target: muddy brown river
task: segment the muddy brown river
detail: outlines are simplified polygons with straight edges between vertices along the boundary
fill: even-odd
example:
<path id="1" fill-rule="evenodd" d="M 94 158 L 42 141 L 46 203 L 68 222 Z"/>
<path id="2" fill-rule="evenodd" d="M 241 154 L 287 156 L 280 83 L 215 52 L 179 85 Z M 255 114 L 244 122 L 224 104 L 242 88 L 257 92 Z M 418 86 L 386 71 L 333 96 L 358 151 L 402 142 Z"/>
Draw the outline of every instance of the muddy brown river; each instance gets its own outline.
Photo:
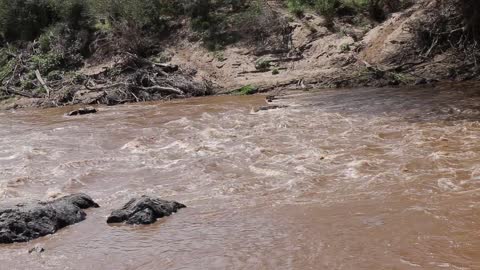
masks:
<path id="1" fill-rule="evenodd" d="M 263 96 L 198 98 L 164 103 L 154 103 L 101 107 L 96 115 L 65 117 L 64 113 L 72 108 L 0 112 L 0 195 L 2 202 L 52 198 L 71 193 L 86 192 L 100 204 L 102 208 L 87 210 L 87 220 L 64 229 L 55 234 L 26 243 L 0 246 L 0 269 L 110 269 L 114 270 L 195 269 L 480 269 L 480 87 L 469 85 L 447 85 L 434 88 L 333 90 L 289 93 L 274 103 L 290 107 L 257 112 L 251 109 L 265 104 Z M 112 209 L 120 207 L 131 198 L 143 194 L 179 201 L 189 206 L 174 215 L 147 226 L 106 225 L 106 218 Z M 36 246 L 44 247 L 45 252 L 28 254 L 28 250 Z"/>

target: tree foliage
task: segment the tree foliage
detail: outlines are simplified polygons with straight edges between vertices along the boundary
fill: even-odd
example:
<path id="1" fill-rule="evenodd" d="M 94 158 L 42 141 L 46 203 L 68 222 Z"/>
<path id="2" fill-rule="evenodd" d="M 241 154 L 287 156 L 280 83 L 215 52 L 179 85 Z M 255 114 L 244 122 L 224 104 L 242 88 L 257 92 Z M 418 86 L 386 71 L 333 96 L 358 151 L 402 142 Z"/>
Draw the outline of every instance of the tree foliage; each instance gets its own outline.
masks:
<path id="1" fill-rule="evenodd" d="M 412 3 L 410 0 L 285 0 L 287 5 L 291 12 L 298 16 L 302 15 L 305 9 L 311 9 L 326 17 L 327 20 L 332 20 L 335 16 L 346 12 L 350 14 L 360 13 L 364 13 L 368 15 L 373 19 L 380 21 L 384 19 L 387 14 L 397 11 Z"/>

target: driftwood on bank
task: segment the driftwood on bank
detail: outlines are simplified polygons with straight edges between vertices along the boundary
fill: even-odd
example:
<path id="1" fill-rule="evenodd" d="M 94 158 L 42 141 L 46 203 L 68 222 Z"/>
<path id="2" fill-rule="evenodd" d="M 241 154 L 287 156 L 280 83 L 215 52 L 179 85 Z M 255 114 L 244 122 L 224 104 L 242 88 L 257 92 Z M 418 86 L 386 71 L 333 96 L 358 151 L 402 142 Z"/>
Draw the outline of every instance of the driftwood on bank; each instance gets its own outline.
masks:
<path id="1" fill-rule="evenodd" d="M 107 89 L 111 89 L 120 87 L 124 87 L 128 89 L 134 89 L 149 92 L 159 92 L 167 94 L 173 94 L 182 95 L 186 94 L 181 90 L 173 87 L 166 87 L 157 85 L 153 86 L 146 87 L 138 86 L 133 84 L 125 83 L 117 83 L 109 85 L 95 86 L 96 87 L 89 86 L 89 82 L 85 83 L 85 88 L 92 91 L 103 91 Z"/>
<path id="2" fill-rule="evenodd" d="M 35 77 L 29 82 L 32 88 L 23 88 L 28 70 L 19 56 L 7 77 L 3 86 L 0 86 L 0 93 L 3 92 L 7 96 L 19 96 L 29 98 L 41 98 L 47 106 L 59 106 L 77 104 L 105 104 L 112 105 L 121 103 L 146 101 L 207 95 L 212 93 L 212 84 L 202 78 L 195 78 L 196 71 L 189 69 L 180 69 L 178 65 L 166 63 L 157 63 L 130 53 L 115 56 L 115 64 L 99 72 L 92 74 L 77 73 L 75 78 L 64 73 L 58 73 L 59 79 L 46 80 L 39 70 L 34 70 Z M 44 93 L 36 91 L 39 87 L 43 89 Z"/>
<path id="3" fill-rule="evenodd" d="M 50 89 L 45 82 L 42 77 L 39 70 L 37 70 L 39 69 L 35 70 L 35 74 L 37 79 L 41 84 L 45 90 L 47 94 L 48 99 L 50 96 Z"/>
<path id="4" fill-rule="evenodd" d="M 36 98 L 36 96 L 30 93 L 29 93 L 22 91 L 15 90 L 7 87 L 5 88 L 0 88 L 3 92 L 13 95 L 16 95 L 29 98 Z"/>

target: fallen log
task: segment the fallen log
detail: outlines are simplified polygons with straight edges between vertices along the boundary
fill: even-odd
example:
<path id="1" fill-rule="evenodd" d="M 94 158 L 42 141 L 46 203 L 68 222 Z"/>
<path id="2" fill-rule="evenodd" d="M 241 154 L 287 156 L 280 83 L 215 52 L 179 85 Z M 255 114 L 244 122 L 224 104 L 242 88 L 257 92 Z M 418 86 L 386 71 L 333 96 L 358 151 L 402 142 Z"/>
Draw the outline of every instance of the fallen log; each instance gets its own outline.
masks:
<path id="1" fill-rule="evenodd" d="M 118 87 L 122 87 L 149 92 L 160 92 L 168 94 L 185 95 L 185 93 L 181 90 L 177 88 L 161 86 L 158 85 L 147 87 L 138 86 L 133 84 L 123 83 L 118 83 L 110 85 L 102 86 L 92 87 L 88 85 L 88 81 L 85 85 L 85 86 L 88 90 L 95 91 L 104 91 L 104 90 Z"/>
<path id="2" fill-rule="evenodd" d="M 185 94 L 182 90 L 175 88 L 171 87 L 153 86 L 148 87 L 132 86 L 134 85 L 130 86 L 135 89 L 147 92 L 160 92 L 168 94 L 184 95 Z"/>

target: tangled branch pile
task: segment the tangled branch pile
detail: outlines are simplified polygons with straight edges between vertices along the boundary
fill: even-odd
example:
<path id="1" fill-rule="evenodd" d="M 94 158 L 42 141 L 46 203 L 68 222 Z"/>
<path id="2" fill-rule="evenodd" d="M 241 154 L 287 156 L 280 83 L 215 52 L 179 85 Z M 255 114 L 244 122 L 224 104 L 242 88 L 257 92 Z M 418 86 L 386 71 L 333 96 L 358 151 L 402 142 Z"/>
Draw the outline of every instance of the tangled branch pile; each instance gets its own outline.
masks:
<path id="1" fill-rule="evenodd" d="M 207 80 L 198 81 L 194 79 L 195 70 L 181 70 L 178 66 L 166 64 L 155 63 L 130 53 L 117 56 L 115 65 L 98 73 L 89 75 L 80 75 L 73 73 L 50 73 L 47 79 L 43 79 L 38 68 L 32 73 L 29 68 L 28 58 L 21 54 L 17 56 L 11 55 L 11 62 L 14 67 L 13 71 L 0 89 L 4 96 L 9 95 L 17 95 L 32 98 L 42 98 L 42 106 L 53 106 L 68 105 L 80 103 L 87 104 L 101 103 L 111 105 L 129 102 L 135 102 L 207 95 L 211 94 L 213 89 Z M 32 85 L 27 86 L 25 81 Z M 31 80 L 28 76 L 34 76 Z M 27 88 L 35 90 L 28 91 Z"/>
<path id="2" fill-rule="evenodd" d="M 135 102 L 196 96 L 202 96 L 212 94 L 212 87 L 208 81 L 197 81 L 192 77 L 196 74 L 194 70 L 181 70 L 175 65 L 155 63 L 127 52 L 113 67 L 88 77 L 84 80 L 84 85 L 87 90 L 79 91 L 74 88 L 68 88 L 66 92 L 62 92 L 60 100 L 67 101 L 71 103 L 101 103 L 111 105 L 128 102 Z"/>

